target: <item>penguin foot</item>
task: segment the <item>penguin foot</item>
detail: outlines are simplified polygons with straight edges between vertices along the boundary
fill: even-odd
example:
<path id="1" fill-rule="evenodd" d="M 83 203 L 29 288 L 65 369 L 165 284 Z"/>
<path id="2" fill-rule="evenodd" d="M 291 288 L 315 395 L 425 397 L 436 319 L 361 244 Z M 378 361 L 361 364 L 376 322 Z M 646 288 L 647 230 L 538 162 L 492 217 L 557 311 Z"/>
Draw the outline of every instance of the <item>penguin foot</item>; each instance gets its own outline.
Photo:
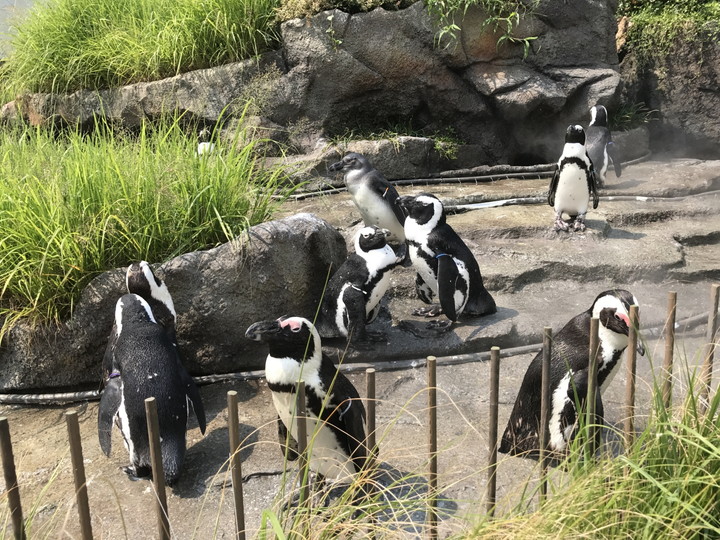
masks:
<path id="1" fill-rule="evenodd" d="M 579 232 L 583 232 L 586 230 L 586 226 L 584 223 L 584 221 L 579 218 L 575 221 L 573 228 L 574 230 Z"/>
<path id="2" fill-rule="evenodd" d="M 448 331 L 451 327 L 454 321 L 447 319 L 445 320 L 435 320 L 427 322 L 426 327 L 428 329 L 434 330 L 440 332 L 444 332 Z"/>
<path id="3" fill-rule="evenodd" d="M 134 467 L 136 466 L 128 466 L 120 468 L 128 477 L 132 481 L 136 481 L 148 479 L 152 477 L 151 469 L 150 467 L 142 466 Z"/>
<path id="4" fill-rule="evenodd" d="M 554 227 L 555 231 L 568 231 L 569 227 L 567 223 L 561 218 L 557 217 L 554 222 Z"/>
<path id="5" fill-rule="evenodd" d="M 416 316 L 421 316 L 430 318 L 433 317 L 437 317 L 443 313 L 442 307 L 438 304 L 436 304 L 428 307 L 418 308 L 411 313 Z"/>

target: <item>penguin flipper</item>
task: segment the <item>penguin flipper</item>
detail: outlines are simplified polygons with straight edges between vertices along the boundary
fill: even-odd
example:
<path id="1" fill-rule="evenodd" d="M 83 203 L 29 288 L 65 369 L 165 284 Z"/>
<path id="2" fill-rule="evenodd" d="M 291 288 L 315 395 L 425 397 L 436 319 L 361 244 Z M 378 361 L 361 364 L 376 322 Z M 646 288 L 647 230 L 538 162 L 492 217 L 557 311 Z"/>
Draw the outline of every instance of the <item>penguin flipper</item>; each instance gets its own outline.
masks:
<path id="1" fill-rule="evenodd" d="M 99 407 L 98 420 L 98 436 L 100 445 L 103 452 L 108 457 L 111 451 L 111 436 L 114 417 L 119 409 L 122 398 L 122 386 L 120 377 L 116 377 L 108 379 L 102 393 Z"/>
<path id="2" fill-rule="evenodd" d="M 277 420 L 278 436 L 280 446 L 284 456 L 286 456 L 288 461 L 294 461 L 298 459 L 299 455 L 299 448 L 298 443 L 287 430 L 287 428 L 278 414 Z"/>
<path id="3" fill-rule="evenodd" d="M 392 210 L 400 225 L 404 225 L 406 216 L 404 211 L 399 203 L 399 195 L 394 185 L 387 181 L 379 171 L 374 171 L 378 176 L 382 187 L 378 194 L 383 199 L 387 200 Z"/>
<path id="4" fill-rule="evenodd" d="M 458 317 L 456 311 L 455 298 L 455 294 L 457 290 L 457 281 L 459 274 L 457 266 L 452 256 L 444 253 L 436 256 L 438 263 L 437 279 L 438 281 L 438 293 L 440 304 L 445 315 L 452 321 L 456 321 Z"/>
<path id="5" fill-rule="evenodd" d="M 548 197 L 548 202 L 549 206 L 554 207 L 555 197 L 559 181 L 560 173 L 560 169 L 556 166 L 549 188 Z"/>
<path id="6" fill-rule="evenodd" d="M 596 172 L 594 168 L 591 163 L 587 178 L 589 191 L 592 196 L 593 204 L 593 209 L 597 209 L 599 202 L 599 197 L 597 189 L 597 179 Z"/>
<path id="7" fill-rule="evenodd" d="M 616 149 L 614 144 L 611 140 L 606 146 L 608 155 L 613 162 L 614 169 L 616 177 L 620 177 L 622 170 L 621 163 Z"/>
<path id="8" fill-rule="evenodd" d="M 182 383 L 185 389 L 185 393 L 187 398 L 190 402 L 197 418 L 201 433 L 204 434 L 206 429 L 206 418 L 203 403 L 198 389 L 192 378 L 183 366 L 178 362 L 180 366 L 179 371 Z"/>

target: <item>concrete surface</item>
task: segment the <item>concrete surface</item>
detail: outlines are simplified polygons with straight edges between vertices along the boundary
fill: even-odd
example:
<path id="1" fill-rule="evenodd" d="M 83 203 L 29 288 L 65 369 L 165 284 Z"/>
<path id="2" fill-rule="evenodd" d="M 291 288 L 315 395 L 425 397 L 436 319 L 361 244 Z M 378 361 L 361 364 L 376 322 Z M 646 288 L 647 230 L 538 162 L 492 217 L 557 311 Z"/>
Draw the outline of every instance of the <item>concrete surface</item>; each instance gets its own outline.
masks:
<path id="1" fill-rule="evenodd" d="M 720 202 L 716 194 L 706 194 L 718 186 L 720 163 L 684 160 L 669 162 L 654 161 L 629 167 L 618 180 L 609 175 L 607 195 L 673 197 L 665 201 L 613 201 L 602 198 L 598 210 L 589 214 L 586 234 L 550 232 L 554 211 L 546 205 L 500 207 L 453 214 L 448 220 L 468 243 L 478 259 L 488 287 L 501 309 L 493 316 L 463 322 L 440 336 L 427 333 L 424 320 L 408 315 L 420 302 L 412 297 L 413 274 L 401 268 L 394 277 L 394 290 L 375 329 L 386 329 L 389 343 L 371 349 L 349 349 L 346 359 L 380 363 L 388 357 L 420 358 L 486 350 L 493 345 L 507 347 L 538 342 L 543 326 L 551 325 L 556 331 L 573 316 L 587 308 L 598 293 L 615 285 L 629 289 L 640 299 L 642 328 L 663 324 L 669 290 L 678 291 L 678 320 L 708 311 L 710 282 L 720 280 Z M 0 407 L 0 415 L 9 418 L 25 515 L 33 515 L 31 538 L 80 538 L 63 412 L 78 408 L 95 538 L 157 538 L 151 483 L 130 481 L 120 469 L 128 460 L 117 430 L 114 434 L 111 459 L 101 454 L 96 435 L 97 402 L 71 407 Z M 263 380 L 208 385 L 201 389 L 209 421 L 204 438 L 193 422 L 188 433 L 188 450 L 183 475 L 175 488 L 168 490 L 170 524 L 176 538 L 233 538 L 234 517 L 231 490 L 226 470 L 228 453 L 226 391 L 238 390 L 243 474 L 282 470 L 270 394 Z M 489 364 L 477 362 L 438 368 L 439 464 L 443 503 L 442 536 L 465 532 L 475 516 L 483 514 L 486 480 Z M 384 515 L 385 537 L 418 537 L 424 513 L 419 503 L 426 489 L 426 371 L 420 367 L 399 371 L 380 371 L 377 378 L 377 421 L 383 484 L 402 477 L 386 494 L 403 500 L 394 516 Z M 403 193 L 432 191 L 448 202 L 464 203 L 521 196 L 544 196 L 548 180 L 508 181 L 489 184 L 400 188 Z M 500 514 L 521 501 L 524 488 L 531 494 L 538 474 L 535 461 L 502 457 L 497 477 Z M 283 213 L 312 211 L 331 222 L 349 239 L 358 226 L 349 197 L 343 194 L 285 204 Z M 263 510 L 279 504 L 280 475 L 253 477 L 244 483 L 248 531 L 254 536 L 261 524 Z M 638 359 L 638 416 L 648 415 L 651 386 L 662 362 L 664 343 L 647 330 L 648 356 Z M 504 359 L 501 363 L 499 429 L 502 434 L 531 354 Z M 705 330 L 700 327 L 676 340 L 675 400 L 683 399 L 687 363 L 691 371 L 700 360 Z M 607 423 L 617 425 L 623 420 L 624 368 L 604 396 Z M 364 374 L 351 374 L 351 380 L 365 396 Z M 0 498 L 0 527 L 9 525 L 4 498 Z M 335 355 L 343 344 L 330 342 L 327 351 Z M 678 200 L 690 193 L 702 194 Z"/>

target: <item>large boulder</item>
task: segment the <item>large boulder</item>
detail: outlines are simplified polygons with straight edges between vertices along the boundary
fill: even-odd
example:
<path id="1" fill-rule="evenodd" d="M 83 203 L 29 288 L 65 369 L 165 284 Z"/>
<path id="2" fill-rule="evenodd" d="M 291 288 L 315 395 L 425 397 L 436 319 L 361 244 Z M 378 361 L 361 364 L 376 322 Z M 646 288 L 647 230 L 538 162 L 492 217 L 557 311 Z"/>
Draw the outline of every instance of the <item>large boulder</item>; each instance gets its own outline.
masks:
<path id="1" fill-rule="evenodd" d="M 375 129 L 395 124 L 429 132 L 451 129 L 474 149 L 475 164 L 553 162 L 560 153 L 567 124 L 589 121 L 589 108 L 597 102 L 613 105 L 620 83 L 615 42 L 614 2 L 540 0 L 532 15 L 522 16 L 510 39 L 499 43 L 500 35 L 480 6 L 471 6 L 458 22 L 460 30 L 456 42 L 436 42 L 437 28 L 420 1 L 401 11 L 376 10 L 354 15 L 333 9 L 308 18 L 286 21 L 282 26 L 282 50 L 255 60 L 184 74 L 170 79 L 97 92 L 81 91 L 69 96 L 30 95 L 19 102 L 22 115 L 35 123 L 62 122 L 89 124 L 98 115 L 133 126 L 141 120 L 175 108 L 206 123 L 214 121 L 223 111 L 230 116 L 239 114 L 233 106 L 256 92 L 263 124 L 286 130 L 292 145 L 307 153 L 316 147 L 316 140 L 352 129 Z M 2 114 L 11 119 L 15 112 L 10 106 Z"/>
<path id="2" fill-rule="evenodd" d="M 282 220 L 268 222 L 251 228 L 247 234 L 213 249 L 184 254 L 158 267 L 157 275 L 165 280 L 172 295 L 178 315 L 177 330 L 179 344 L 185 365 L 195 375 L 263 368 L 266 349 L 244 338 L 244 332 L 251 323 L 284 315 L 314 316 L 329 271 L 338 267 L 346 259 L 346 247 L 342 236 L 326 222 L 310 214 L 299 214 Z M 22 323 L 13 328 L 0 349 L 0 391 L 69 387 L 100 382 L 101 362 L 113 320 L 115 303 L 124 292 L 124 268 L 99 275 L 85 290 L 70 320 L 63 325 L 32 327 Z"/>

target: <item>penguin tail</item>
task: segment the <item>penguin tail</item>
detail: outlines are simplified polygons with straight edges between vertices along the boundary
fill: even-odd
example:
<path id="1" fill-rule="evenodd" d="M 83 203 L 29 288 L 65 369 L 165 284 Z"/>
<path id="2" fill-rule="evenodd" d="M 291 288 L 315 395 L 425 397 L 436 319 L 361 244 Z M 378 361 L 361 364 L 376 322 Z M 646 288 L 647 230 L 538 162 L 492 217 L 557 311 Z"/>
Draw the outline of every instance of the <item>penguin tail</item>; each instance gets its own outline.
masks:
<path id="1" fill-rule="evenodd" d="M 494 299 L 486 289 L 482 286 L 482 290 L 469 301 L 464 311 L 465 312 L 472 316 L 480 316 L 489 315 L 497 312 L 497 307 Z"/>

